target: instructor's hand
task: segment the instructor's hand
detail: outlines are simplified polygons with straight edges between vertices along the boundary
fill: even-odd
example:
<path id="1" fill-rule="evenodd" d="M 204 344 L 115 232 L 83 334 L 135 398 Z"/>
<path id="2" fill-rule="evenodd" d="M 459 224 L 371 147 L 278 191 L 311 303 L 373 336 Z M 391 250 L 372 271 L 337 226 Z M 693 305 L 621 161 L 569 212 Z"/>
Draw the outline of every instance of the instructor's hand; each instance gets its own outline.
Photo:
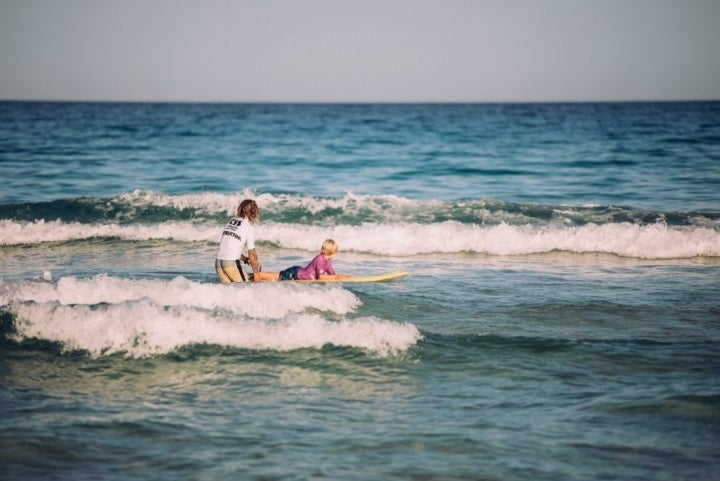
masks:
<path id="1" fill-rule="evenodd" d="M 253 273 L 256 273 L 260 271 L 260 269 L 256 251 L 255 249 L 250 249 L 248 252 L 248 261 L 250 266 L 251 266 Z"/>

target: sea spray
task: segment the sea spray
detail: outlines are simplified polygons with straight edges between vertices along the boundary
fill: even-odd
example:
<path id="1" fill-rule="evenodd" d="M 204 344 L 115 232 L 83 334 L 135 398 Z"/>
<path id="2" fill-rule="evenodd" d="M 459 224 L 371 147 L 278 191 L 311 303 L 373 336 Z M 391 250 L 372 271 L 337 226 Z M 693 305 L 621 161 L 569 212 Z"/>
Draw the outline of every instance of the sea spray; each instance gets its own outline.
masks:
<path id="1" fill-rule="evenodd" d="M 59 343 L 65 351 L 83 350 L 94 357 L 121 353 L 130 357 L 143 357 L 169 353 L 181 347 L 194 344 L 211 344 L 243 349 L 287 351 L 306 348 L 319 349 L 328 344 L 363 349 L 381 356 L 386 356 L 407 350 L 422 337 L 417 327 L 409 323 L 400 323 L 374 318 L 343 319 L 336 321 L 327 319 L 318 314 L 289 314 L 276 319 L 256 319 L 226 311 L 200 309 L 195 307 L 161 306 L 149 300 L 142 300 L 110 304 L 82 305 L 62 305 L 57 302 L 36 303 L 32 302 L 11 303 L 9 307 L 16 320 L 14 339 L 19 342 L 25 339 L 35 338 Z"/>
<path id="2" fill-rule="evenodd" d="M 206 343 L 248 349 L 285 351 L 303 348 L 321 348 L 327 344 L 359 348 L 384 356 L 407 349 L 421 338 L 419 330 L 412 324 L 393 322 L 377 318 L 347 318 L 361 303 L 354 294 L 338 285 L 326 286 L 289 283 L 243 284 L 224 285 L 198 283 L 180 277 L 170 280 L 134 280 L 101 275 L 86 279 L 71 277 L 61 278 L 57 283 L 36 281 L 0 281 L 0 304 L 15 320 L 15 341 L 36 338 L 59 343 L 67 350 L 84 350 L 95 356 L 123 353 L 134 358 L 167 353 L 186 345 Z"/>
<path id="3" fill-rule="evenodd" d="M 153 279 L 131 279 L 102 275 L 89 278 L 62 277 L 56 283 L 31 281 L 0 281 L 0 306 L 16 302 L 57 303 L 61 305 L 80 305 L 119 304 L 147 300 L 159 306 L 173 306 L 198 308 L 208 310 L 222 310 L 248 317 L 263 318 L 276 318 L 310 309 L 338 314 L 352 313 L 360 304 L 359 299 L 351 292 L 337 285 L 330 286 L 287 283 L 239 284 L 223 285 L 219 283 L 204 283 L 191 281 L 179 276 L 171 280 Z"/>
<path id="4" fill-rule="evenodd" d="M 640 225 L 627 222 L 600 224 L 591 223 L 580 226 L 542 225 L 513 225 L 505 223 L 490 226 L 446 221 L 432 224 L 409 223 L 344 225 L 324 226 L 267 222 L 256 226 L 259 242 L 271 243 L 281 248 L 298 249 L 311 253 L 318 250 L 323 238 L 332 237 L 340 244 L 341 250 L 388 256 L 408 256 L 436 253 L 457 253 L 466 252 L 500 256 L 533 254 L 561 251 L 576 253 L 604 253 L 633 258 L 664 259 L 720 256 L 720 231 L 714 228 L 697 226 L 668 226 L 663 223 Z M 177 242 L 218 242 L 218 225 L 171 222 L 149 225 L 118 225 L 65 223 L 60 221 L 25 223 L 4 220 L 0 222 L 1 243 L 8 246 L 82 240 L 100 237 L 118 238 L 126 241 L 169 240 Z"/>
<path id="5" fill-rule="evenodd" d="M 39 220 L 32 222 L 18 222 L 7 220 L 0 220 L 0 246 L 28 245 L 50 242 L 62 242 L 98 238 L 116 238 L 133 241 L 140 241 L 162 239 L 170 239 L 187 242 L 210 241 L 218 240 L 217 226 L 177 222 L 166 222 L 148 225 L 142 224 L 125 225 L 116 223 L 89 224 L 56 220 L 51 221 Z"/>

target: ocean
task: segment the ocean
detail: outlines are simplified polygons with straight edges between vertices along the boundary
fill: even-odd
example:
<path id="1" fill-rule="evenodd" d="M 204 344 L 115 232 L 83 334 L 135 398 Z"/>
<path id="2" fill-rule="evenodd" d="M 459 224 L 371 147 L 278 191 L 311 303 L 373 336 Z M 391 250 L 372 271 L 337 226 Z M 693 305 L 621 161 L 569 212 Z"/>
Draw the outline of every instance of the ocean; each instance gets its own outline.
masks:
<path id="1" fill-rule="evenodd" d="M 720 102 L 507 104 L 259 104 L 0 102 L 0 479 L 15 480 L 487 480 L 720 480 Z M 332 261 L 337 272 L 361 275 L 406 270 L 412 275 L 392 282 L 360 284 L 218 283 L 213 264 L 222 228 L 244 198 L 255 198 L 261 210 L 257 247 L 262 268 L 269 272 L 310 261 L 326 238 L 335 238 L 341 249 Z"/>

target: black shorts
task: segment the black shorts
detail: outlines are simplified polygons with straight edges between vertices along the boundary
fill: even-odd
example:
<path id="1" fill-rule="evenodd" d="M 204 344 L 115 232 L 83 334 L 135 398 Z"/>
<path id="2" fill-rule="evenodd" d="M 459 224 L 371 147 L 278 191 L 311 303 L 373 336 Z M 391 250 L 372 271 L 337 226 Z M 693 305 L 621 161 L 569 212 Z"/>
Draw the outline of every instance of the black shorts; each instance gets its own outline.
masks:
<path id="1" fill-rule="evenodd" d="M 279 273 L 279 280 L 298 280 L 297 273 L 300 267 L 301 266 L 294 266 L 284 270 Z"/>

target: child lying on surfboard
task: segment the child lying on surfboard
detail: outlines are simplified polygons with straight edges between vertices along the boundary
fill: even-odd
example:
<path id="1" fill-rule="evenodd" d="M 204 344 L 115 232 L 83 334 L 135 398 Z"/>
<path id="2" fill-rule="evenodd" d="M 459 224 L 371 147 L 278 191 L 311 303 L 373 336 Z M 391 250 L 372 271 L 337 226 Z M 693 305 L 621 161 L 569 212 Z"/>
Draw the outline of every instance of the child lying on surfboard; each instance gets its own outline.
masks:
<path id="1" fill-rule="evenodd" d="M 306 267 L 297 266 L 293 266 L 279 272 L 255 272 L 253 281 L 300 280 L 304 280 L 308 281 L 317 280 L 330 280 L 347 279 L 352 277 L 348 275 L 336 274 L 332 266 L 330 261 L 338 250 L 338 244 L 332 239 L 327 239 L 322 243 L 321 251 Z"/>

